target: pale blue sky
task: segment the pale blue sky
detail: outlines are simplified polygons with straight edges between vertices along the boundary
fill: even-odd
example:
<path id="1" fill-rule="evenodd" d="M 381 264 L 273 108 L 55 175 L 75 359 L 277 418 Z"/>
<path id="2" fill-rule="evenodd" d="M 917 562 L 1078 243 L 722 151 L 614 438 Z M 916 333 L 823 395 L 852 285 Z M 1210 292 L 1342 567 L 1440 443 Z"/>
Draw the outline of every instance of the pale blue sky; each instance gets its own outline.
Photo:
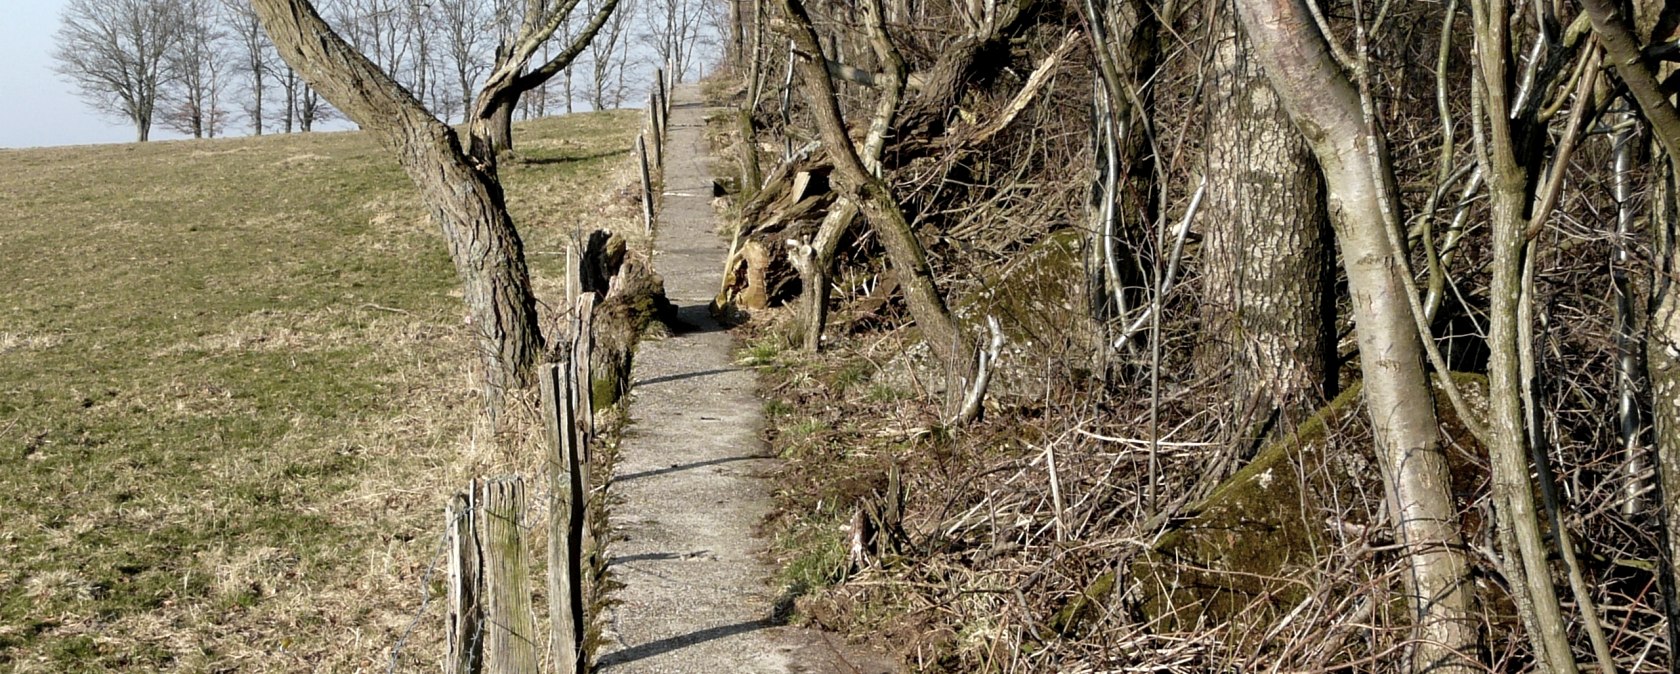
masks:
<path id="1" fill-rule="evenodd" d="M 52 69 L 51 51 L 63 0 L 0 0 L 0 55 L 0 146 L 6 148 L 133 141 L 135 134 L 128 123 L 99 115 L 79 98 L 71 85 L 61 80 Z M 153 138 L 174 137 L 155 128 Z"/>
<path id="2" fill-rule="evenodd" d="M 13 148 L 102 143 L 133 142 L 135 135 L 130 123 L 123 119 L 98 112 L 84 102 L 73 87 L 54 72 L 51 54 L 62 8 L 68 0 L 0 0 L 0 148 Z M 184 137 L 155 124 L 150 135 L 155 140 L 177 139 Z M 242 135 L 250 132 L 243 119 L 235 120 L 227 131 L 228 135 Z M 317 128 L 340 129 L 351 126 L 341 120 Z M 699 46 L 700 51 L 711 52 L 715 46 Z M 698 62 L 709 62 L 709 57 L 702 57 Z"/>

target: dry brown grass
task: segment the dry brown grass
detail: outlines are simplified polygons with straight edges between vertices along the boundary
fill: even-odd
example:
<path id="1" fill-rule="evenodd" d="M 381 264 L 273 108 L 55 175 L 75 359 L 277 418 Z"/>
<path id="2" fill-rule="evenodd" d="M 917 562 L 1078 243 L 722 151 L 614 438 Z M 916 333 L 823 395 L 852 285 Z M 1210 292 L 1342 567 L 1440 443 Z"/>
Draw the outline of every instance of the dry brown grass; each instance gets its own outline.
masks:
<path id="1" fill-rule="evenodd" d="M 4 159 L 21 169 L 0 179 L 10 220 L 0 225 L 0 256 L 19 262 L 0 270 L 0 284 L 13 289 L 0 317 L 0 455 L 17 465 L 0 483 L 0 668 L 12 671 L 384 671 L 405 633 L 397 671 L 430 670 L 441 653 L 438 553 L 444 499 L 474 476 L 531 470 L 534 452 L 490 438 L 478 417 L 477 379 L 451 266 L 407 182 L 371 141 L 355 133 L 8 152 Z M 540 298 L 557 298 L 564 240 L 572 229 L 637 225 L 635 208 L 612 197 L 626 181 L 634 112 L 546 119 L 519 127 L 522 159 L 503 169 L 511 207 L 523 232 Z"/>

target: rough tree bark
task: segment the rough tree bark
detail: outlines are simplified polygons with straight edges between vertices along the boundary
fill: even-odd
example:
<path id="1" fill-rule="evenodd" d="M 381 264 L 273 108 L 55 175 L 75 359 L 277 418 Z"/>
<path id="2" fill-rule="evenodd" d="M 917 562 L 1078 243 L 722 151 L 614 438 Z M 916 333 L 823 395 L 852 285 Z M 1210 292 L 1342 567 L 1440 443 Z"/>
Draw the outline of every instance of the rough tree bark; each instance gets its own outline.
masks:
<path id="1" fill-rule="evenodd" d="M 1242 25 L 1274 89 L 1316 155 L 1326 177 L 1329 210 L 1346 269 L 1364 380 L 1364 398 L 1385 483 L 1386 502 L 1405 561 L 1404 587 L 1415 622 L 1415 643 L 1412 653 L 1412 671 L 1467 673 L 1481 670 L 1473 658 L 1480 651 L 1467 561 L 1423 357 L 1422 342 L 1410 305 L 1413 289 L 1406 259 L 1390 242 L 1398 236 L 1395 188 L 1380 132 L 1367 127 L 1359 93 L 1334 59 L 1304 0 L 1237 0 Z"/>
<path id="2" fill-rule="evenodd" d="M 835 166 L 833 175 L 842 195 L 857 204 L 879 236 L 889 258 L 911 314 L 929 347 L 953 377 L 953 390 L 959 396 L 975 368 L 973 343 L 953 319 L 935 282 L 923 248 L 894 194 L 882 179 L 874 175 L 859 156 L 838 107 L 834 85 L 828 73 L 819 40 L 801 0 L 780 0 L 784 31 L 790 35 L 800 56 L 796 64 L 809 107 L 816 118 L 822 140 Z"/>
<path id="3" fill-rule="evenodd" d="M 253 0 L 252 5 L 283 58 L 341 111 L 377 137 L 396 154 L 400 165 L 415 183 L 441 229 L 459 275 L 485 373 L 486 397 L 493 415 L 498 414 L 504 393 L 530 385 L 543 343 L 520 238 L 508 214 L 499 182 L 463 152 L 454 131 L 429 113 L 410 93 L 334 33 L 307 0 Z"/>
<path id="4" fill-rule="evenodd" d="M 1222 376 L 1235 421 L 1233 439 L 1244 452 L 1252 448 L 1277 414 L 1295 415 L 1318 407 L 1332 394 L 1334 319 L 1327 283 L 1329 225 L 1322 198 L 1322 182 L 1312 153 L 1264 77 L 1231 13 L 1222 6 L 1212 28 L 1217 36 L 1208 80 L 1205 169 L 1208 182 L 1201 253 L 1203 274 L 1202 337 L 1195 358 L 1206 375 Z"/>

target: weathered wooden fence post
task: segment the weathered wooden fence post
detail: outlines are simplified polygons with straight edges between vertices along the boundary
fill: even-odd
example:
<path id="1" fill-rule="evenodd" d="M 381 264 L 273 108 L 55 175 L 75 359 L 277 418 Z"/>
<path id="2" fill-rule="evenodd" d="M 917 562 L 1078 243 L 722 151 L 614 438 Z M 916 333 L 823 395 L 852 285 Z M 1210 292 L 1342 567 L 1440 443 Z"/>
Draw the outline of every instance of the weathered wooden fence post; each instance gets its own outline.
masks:
<path id="1" fill-rule="evenodd" d="M 650 95 L 649 103 L 650 119 L 650 132 L 649 136 L 652 147 L 654 161 L 653 165 L 657 167 L 663 167 L 664 115 L 661 109 L 662 104 L 656 91 Z"/>
<path id="2" fill-rule="evenodd" d="M 656 89 L 655 93 L 657 98 L 660 103 L 660 133 L 663 133 L 667 119 L 669 109 L 669 95 L 670 91 L 667 85 L 666 77 L 667 69 L 661 68 L 656 71 Z"/>
<path id="3" fill-rule="evenodd" d="M 644 222 L 644 231 L 651 236 L 654 224 L 654 197 L 647 149 L 642 137 L 637 137 L 636 144 L 639 159 L 642 201 L 642 214 Z"/>
<path id="4" fill-rule="evenodd" d="M 577 299 L 572 348 L 573 385 L 570 392 L 573 398 L 574 418 L 577 436 L 578 463 L 583 494 L 580 502 L 584 512 L 580 551 L 586 575 L 584 588 L 594 588 L 600 553 L 593 526 L 596 515 L 604 505 L 597 499 L 591 474 L 595 445 L 592 359 L 593 341 L 593 313 L 596 297 L 589 293 Z M 592 598 L 584 595 L 586 602 Z"/>
<path id="5" fill-rule="evenodd" d="M 580 468 L 580 455 L 574 402 L 575 370 L 570 364 L 550 364 L 543 365 L 540 384 L 547 447 L 546 458 L 550 517 L 549 532 L 549 571 L 547 581 L 551 621 L 550 639 L 555 672 L 559 674 L 582 674 L 587 669 L 587 657 L 582 647 L 585 632 L 581 551 L 585 514 L 585 486 Z"/>
<path id="6" fill-rule="evenodd" d="M 476 482 L 466 491 L 455 495 L 446 507 L 446 526 L 449 581 L 447 592 L 447 641 L 448 653 L 444 674 L 477 674 L 481 673 L 483 644 L 481 632 L 480 577 L 481 562 L 475 522 L 477 487 Z"/>
<path id="7" fill-rule="evenodd" d="M 530 566 L 524 538 L 525 488 L 522 478 L 515 476 L 487 480 L 482 483 L 479 504 L 483 566 L 483 583 L 484 613 L 482 625 L 485 636 L 484 666 L 487 674 L 536 674 L 538 665 L 537 642 L 530 581 Z"/>

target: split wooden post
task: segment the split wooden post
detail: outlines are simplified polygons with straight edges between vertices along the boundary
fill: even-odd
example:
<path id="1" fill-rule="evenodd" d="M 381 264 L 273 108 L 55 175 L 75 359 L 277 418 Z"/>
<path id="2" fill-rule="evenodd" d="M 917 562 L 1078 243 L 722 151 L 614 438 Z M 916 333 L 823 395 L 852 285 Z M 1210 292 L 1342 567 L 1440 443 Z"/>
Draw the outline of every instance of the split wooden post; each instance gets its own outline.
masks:
<path id="1" fill-rule="evenodd" d="M 656 71 L 656 94 L 657 98 L 660 103 L 661 119 L 660 132 L 663 133 L 669 110 L 669 89 L 667 86 L 666 77 L 667 69 L 661 68 Z"/>
<path id="2" fill-rule="evenodd" d="M 475 521 L 477 482 L 466 491 L 455 495 L 446 506 L 446 527 L 449 582 L 447 589 L 447 653 L 445 674 L 477 674 L 481 672 L 483 648 L 480 596 L 481 579 L 480 575 L 481 563 Z"/>
<path id="3" fill-rule="evenodd" d="M 582 291 L 582 278 L 581 259 L 583 242 L 580 231 L 575 229 L 567 244 L 565 254 L 565 296 L 568 303 L 575 302 Z"/>
<path id="4" fill-rule="evenodd" d="M 583 493 L 578 501 L 584 512 L 583 523 L 580 534 L 582 559 L 586 564 L 585 589 L 594 587 L 594 576 L 600 552 L 593 527 L 594 518 L 602 506 L 597 499 L 591 474 L 595 443 L 592 359 L 593 339 L 593 313 L 596 299 L 593 294 L 586 294 L 577 300 L 573 334 L 571 363 L 573 375 L 572 395 L 578 452 L 578 467 Z"/>
<path id="5" fill-rule="evenodd" d="M 588 665 L 583 645 L 585 627 L 582 588 L 581 546 L 585 512 L 583 496 L 586 487 L 579 469 L 578 437 L 572 391 L 576 385 L 572 367 L 548 362 L 543 366 L 539 383 L 543 409 L 543 421 L 548 443 L 545 461 L 549 495 L 549 568 L 547 580 L 551 626 L 550 640 L 555 671 L 559 674 L 582 674 Z"/>
<path id="6" fill-rule="evenodd" d="M 664 115 L 659 95 L 656 91 L 650 95 L 649 107 L 650 113 L 650 132 L 649 137 L 652 145 L 653 167 L 663 167 Z"/>
<path id="7" fill-rule="evenodd" d="M 642 199 L 642 212 L 644 223 L 644 231 L 651 236 L 654 224 L 654 197 L 647 149 L 642 137 L 638 137 L 636 143 L 639 158 Z"/>
<path id="8" fill-rule="evenodd" d="M 484 663 L 487 674 L 536 674 L 538 665 L 537 640 L 529 574 L 530 566 L 524 538 L 525 487 L 521 478 L 513 476 L 487 480 L 482 483 L 479 499 L 483 566 L 484 628 L 485 639 Z"/>

